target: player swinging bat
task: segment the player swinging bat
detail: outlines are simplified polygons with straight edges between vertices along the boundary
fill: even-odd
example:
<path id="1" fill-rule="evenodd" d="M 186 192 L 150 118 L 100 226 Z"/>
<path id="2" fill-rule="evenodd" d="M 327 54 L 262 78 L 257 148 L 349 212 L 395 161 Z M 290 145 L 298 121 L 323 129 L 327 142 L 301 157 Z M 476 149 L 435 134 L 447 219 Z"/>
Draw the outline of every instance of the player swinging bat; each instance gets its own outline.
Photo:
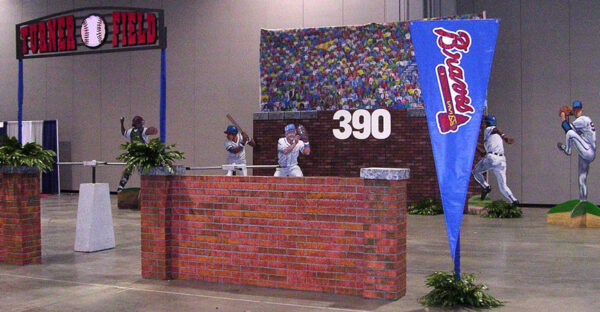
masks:
<path id="1" fill-rule="evenodd" d="M 579 175 L 578 179 L 579 189 L 579 198 L 581 202 L 587 200 L 587 177 L 591 162 L 595 159 L 596 139 L 595 127 L 592 121 L 588 116 L 584 116 L 582 104 L 580 101 L 574 101 L 571 108 L 565 105 L 560 109 L 559 113 L 562 128 L 565 132 L 565 136 L 566 144 L 558 142 L 557 145 L 558 149 L 567 155 L 571 155 L 571 148 L 574 146 L 579 156 L 578 169 Z M 576 119 L 571 123 L 569 123 L 569 115 L 574 115 Z"/>
<path id="2" fill-rule="evenodd" d="M 126 130 L 124 124 L 125 117 L 121 117 L 120 121 L 121 125 L 121 132 L 123 136 L 130 140 L 130 142 L 139 142 L 144 144 L 148 144 L 149 140 L 148 135 L 155 135 L 158 133 L 158 129 L 154 127 L 150 127 L 148 128 L 144 127 L 146 121 L 140 116 L 135 116 L 132 120 L 132 127 Z M 122 174 L 117 191 L 118 193 L 121 192 L 127 183 L 132 173 L 130 170 L 125 169 Z"/>
<path id="3" fill-rule="evenodd" d="M 227 117 L 234 125 L 229 125 L 224 132 L 226 134 L 227 140 L 225 143 L 225 148 L 227 152 L 227 159 L 226 164 L 246 164 L 245 149 L 246 145 L 249 145 L 253 147 L 256 146 L 254 140 L 247 135 L 229 113 Z M 235 175 L 235 170 L 228 170 L 226 175 L 229 176 Z M 242 175 L 247 177 L 247 170 L 244 166 L 242 169 Z"/>
<path id="4" fill-rule="evenodd" d="M 297 131 L 294 124 L 288 124 L 285 128 L 285 137 L 278 139 L 278 161 L 280 168 L 278 168 L 273 176 L 283 176 L 302 177 L 303 175 L 301 168 L 298 165 L 297 159 L 300 153 L 301 153 L 307 156 L 310 154 L 310 146 L 308 140 L 308 134 L 303 125 L 299 125 Z"/>

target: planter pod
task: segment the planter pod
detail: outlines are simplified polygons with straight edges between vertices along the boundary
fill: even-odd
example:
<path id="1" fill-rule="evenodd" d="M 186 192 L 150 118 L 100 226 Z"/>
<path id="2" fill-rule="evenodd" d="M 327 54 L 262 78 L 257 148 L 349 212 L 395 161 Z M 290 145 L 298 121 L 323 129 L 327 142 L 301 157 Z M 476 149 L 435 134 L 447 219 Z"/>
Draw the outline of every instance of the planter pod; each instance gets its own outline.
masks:
<path id="1" fill-rule="evenodd" d="M 168 167 L 154 167 L 150 168 L 147 172 L 145 172 L 140 168 L 138 166 L 138 172 L 141 174 L 139 175 L 158 176 L 183 175 L 185 172 L 185 166 L 180 165 L 174 166 L 173 167 L 173 172 L 170 171 Z"/>
<path id="2" fill-rule="evenodd" d="M 33 174 L 41 172 L 38 168 L 34 167 L 24 166 L 20 166 L 16 167 L 4 165 L 0 165 L 0 173 L 7 174 Z"/>

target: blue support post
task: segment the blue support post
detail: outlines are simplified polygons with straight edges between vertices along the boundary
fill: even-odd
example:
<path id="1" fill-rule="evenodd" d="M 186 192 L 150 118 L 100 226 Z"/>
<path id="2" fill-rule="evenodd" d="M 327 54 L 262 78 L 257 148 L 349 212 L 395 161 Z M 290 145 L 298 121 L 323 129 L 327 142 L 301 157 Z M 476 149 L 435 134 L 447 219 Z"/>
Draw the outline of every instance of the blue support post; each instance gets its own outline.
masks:
<path id="1" fill-rule="evenodd" d="M 18 139 L 21 144 L 22 142 L 22 131 L 23 111 L 23 94 L 24 90 L 23 77 L 23 61 L 19 60 L 18 86 Z"/>
<path id="2" fill-rule="evenodd" d="M 166 142 L 166 49 L 161 49 L 161 63 L 160 86 L 160 139 L 163 143 Z"/>

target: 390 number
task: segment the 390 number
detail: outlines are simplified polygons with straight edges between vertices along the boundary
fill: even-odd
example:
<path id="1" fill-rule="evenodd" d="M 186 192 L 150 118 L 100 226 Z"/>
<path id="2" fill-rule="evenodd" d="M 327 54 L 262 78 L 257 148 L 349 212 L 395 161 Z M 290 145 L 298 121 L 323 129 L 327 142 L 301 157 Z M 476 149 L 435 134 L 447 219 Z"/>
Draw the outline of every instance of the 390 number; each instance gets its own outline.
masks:
<path id="1" fill-rule="evenodd" d="M 371 135 L 376 139 L 385 139 L 389 137 L 391 133 L 391 116 L 388 110 L 382 109 L 375 110 L 371 115 L 368 110 L 360 109 L 351 114 L 348 110 L 337 110 L 332 119 L 340 121 L 339 129 L 333 129 L 333 133 L 336 138 L 342 140 L 348 139 L 351 135 L 360 140 L 366 139 Z"/>

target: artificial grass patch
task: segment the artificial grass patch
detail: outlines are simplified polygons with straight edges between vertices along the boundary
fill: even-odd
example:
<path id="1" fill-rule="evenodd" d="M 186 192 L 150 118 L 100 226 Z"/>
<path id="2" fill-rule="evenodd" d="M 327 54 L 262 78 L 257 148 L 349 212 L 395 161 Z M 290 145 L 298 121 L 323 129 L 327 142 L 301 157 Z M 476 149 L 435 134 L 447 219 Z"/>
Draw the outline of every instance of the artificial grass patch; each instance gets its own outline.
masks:
<path id="1" fill-rule="evenodd" d="M 481 195 L 476 195 L 469 198 L 468 203 L 468 205 L 472 206 L 485 207 L 485 205 L 490 203 L 493 201 L 489 199 L 481 200 L 480 199 Z"/>

